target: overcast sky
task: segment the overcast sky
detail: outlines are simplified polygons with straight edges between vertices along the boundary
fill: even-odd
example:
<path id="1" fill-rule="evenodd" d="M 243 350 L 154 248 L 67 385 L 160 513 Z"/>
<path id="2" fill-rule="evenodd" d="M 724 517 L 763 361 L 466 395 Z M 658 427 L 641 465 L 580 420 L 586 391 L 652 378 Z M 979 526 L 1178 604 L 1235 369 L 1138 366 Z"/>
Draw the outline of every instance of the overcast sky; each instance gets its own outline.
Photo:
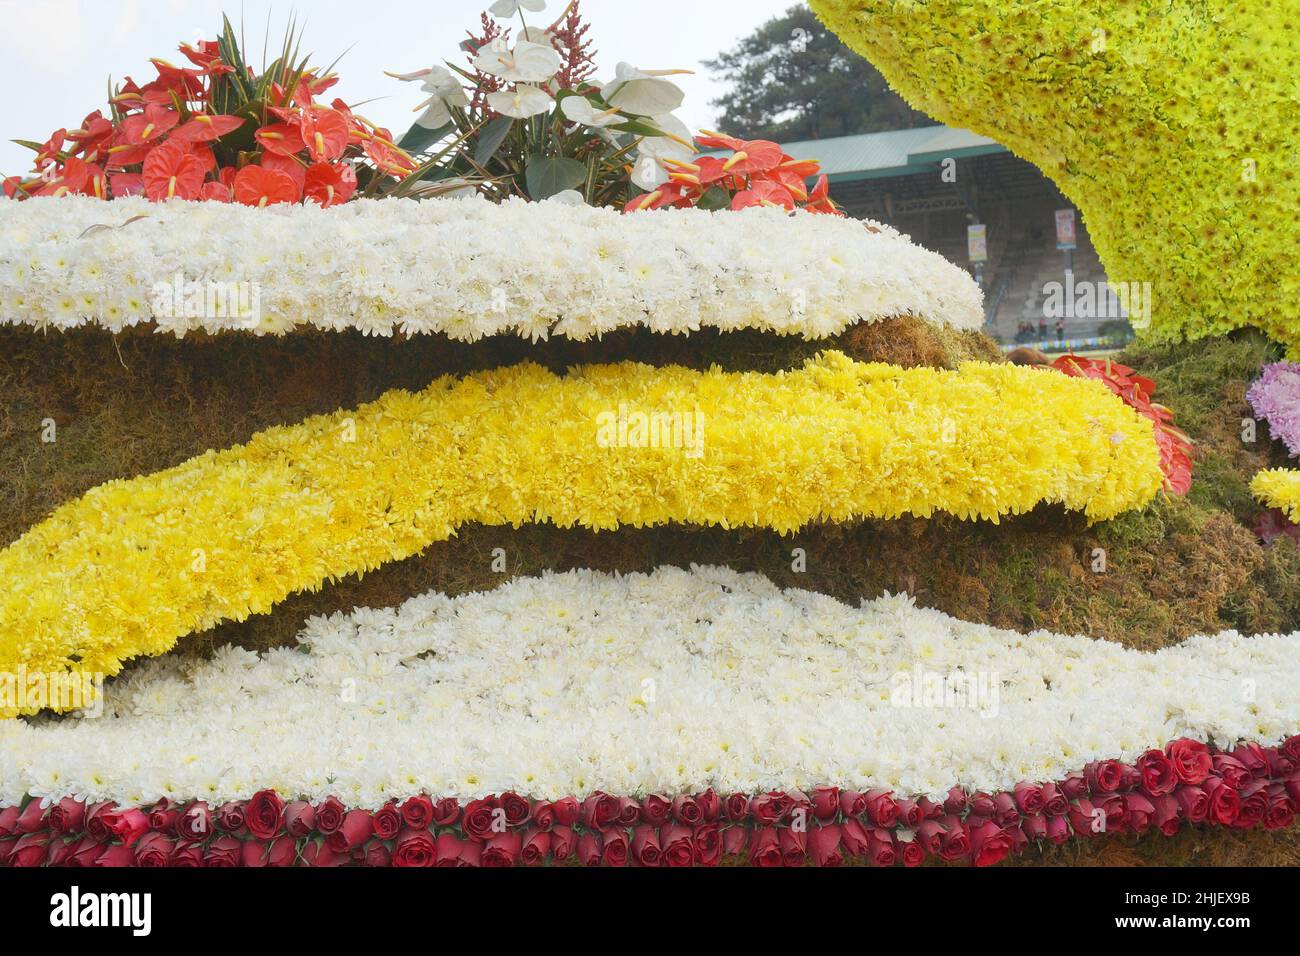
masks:
<path id="1" fill-rule="evenodd" d="M 383 70 L 409 71 L 460 56 L 457 45 L 492 0 L 278 0 L 0 0 L 0 174 L 28 171 L 31 152 L 10 142 L 14 138 L 43 141 L 55 128 L 77 126 L 86 114 L 105 105 L 107 78 L 118 80 L 129 74 L 142 84 L 157 75 L 147 60 L 153 56 L 180 62 L 177 44 L 215 36 L 223 9 L 237 26 L 242 16 L 254 65 L 261 64 L 262 41 L 269 13 L 273 48 L 292 12 L 306 21 L 303 47 L 322 68 L 351 45 L 337 69 L 343 79 L 334 92 L 349 102 L 383 98 L 362 108 L 363 114 L 400 135 L 412 122 L 419 88 L 384 77 Z M 709 127 L 716 116 L 709 103 L 720 90 L 700 64 L 796 2 L 787 0 L 581 0 L 598 53 L 599 78 L 610 76 L 619 60 L 644 68 L 696 69 L 696 75 L 677 78 L 688 96 L 679 114 L 691 128 Z M 549 0 L 545 14 L 531 14 L 530 24 L 559 14 L 564 0 Z"/>

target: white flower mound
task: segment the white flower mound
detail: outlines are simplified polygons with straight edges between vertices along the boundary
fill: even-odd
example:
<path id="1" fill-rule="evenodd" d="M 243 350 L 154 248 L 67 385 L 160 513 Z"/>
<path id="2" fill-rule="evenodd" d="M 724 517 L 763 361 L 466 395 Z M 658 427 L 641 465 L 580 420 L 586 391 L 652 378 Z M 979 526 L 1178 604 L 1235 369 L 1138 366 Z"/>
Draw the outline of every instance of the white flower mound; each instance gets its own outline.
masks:
<path id="1" fill-rule="evenodd" d="M 441 332 L 466 342 L 506 332 L 538 340 L 552 334 L 582 340 L 633 324 L 671 333 L 755 328 L 819 339 L 854 324 L 910 314 L 934 324 L 974 330 L 983 324 L 982 292 L 963 270 L 885 226 L 873 233 L 860 221 L 772 209 L 714 212 L 682 210 L 632 214 L 555 202 L 493 204 L 481 199 L 359 201 L 324 210 L 312 204 L 257 208 L 226 204 L 62 197 L 0 202 L 0 322 L 62 328 L 95 323 L 115 331 L 148 321 L 171 333 L 236 329 L 276 335 L 299 327 L 352 328 L 377 335 Z"/>
<path id="2" fill-rule="evenodd" d="M 181 664 L 159 658 L 110 686 L 104 716 L 97 719 L 0 723 L 0 803 L 13 803 L 25 793 L 149 803 L 161 796 L 225 801 L 271 786 L 287 796 L 317 799 L 333 792 L 349 804 L 373 806 L 420 791 L 465 799 L 509 789 L 543 799 L 602 790 L 618 794 L 807 789 L 819 785 L 938 795 L 954 784 L 993 791 L 1062 777 L 1096 758 L 1133 758 L 1184 734 L 1228 746 L 1244 739 L 1275 744 L 1300 727 L 1300 635 L 1246 637 L 1231 632 L 1147 654 L 1106 642 L 1041 632 L 1026 636 L 916 608 L 907 597 L 886 597 L 854 609 L 824 595 L 779 589 L 764 577 L 714 568 L 662 569 L 650 575 L 611 576 L 585 571 L 518 580 L 492 592 L 453 598 L 429 593 L 394 609 L 312 619 L 300 637 L 301 647 L 258 654 L 228 646 L 210 662 Z M 998 692 L 975 708 L 898 699 L 895 683 L 914 679 L 922 673 L 986 675 Z"/>

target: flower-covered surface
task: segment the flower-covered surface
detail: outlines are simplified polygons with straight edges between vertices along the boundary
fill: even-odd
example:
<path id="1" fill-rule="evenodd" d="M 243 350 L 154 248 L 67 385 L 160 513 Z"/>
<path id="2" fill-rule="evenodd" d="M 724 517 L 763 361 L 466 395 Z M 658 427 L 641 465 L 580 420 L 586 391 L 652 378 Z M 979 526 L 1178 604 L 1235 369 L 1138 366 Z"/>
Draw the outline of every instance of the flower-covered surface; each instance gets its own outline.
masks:
<path id="1" fill-rule="evenodd" d="M 1271 469 L 1258 473 L 1251 483 L 1251 490 L 1257 499 L 1268 507 L 1280 510 L 1284 516 L 1293 523 L 1300 524 L 1300 470 L 1284 469 Z"/>
<path id="2" fill-rule="evenodd" d="M 1151 425 L 1096 382 L 1016 366 L 969 362 L 954 371 L 857 362 L 828 351 L 788 374 L 734 373 L 628 363 L 580 367 L 561 377 L 532 364 L 437 380 L 421 393 L 392 390 L 373 403 L 258 433 L 245 445 L 206 454 L 151 476 L 107 482 L 61 507 L 0 554 L 0 668 L 56 672 L 72 669 L 116 673 L 125 658 L 165 653 L 185 634 L 267 611 L 288 595 L 408 557 L 469 523 L 498 525 L 545 521 L 600 530 L 679 523 L 792 531 L 811 522 L 944 513 L 991 520 L 1057 502 L 1097 520 L 1144 505 L 1163 483 Z"/>
<path id="3" fill-rule="evenodd" d="M 1284 251 L 1300 244 L 1300 180 L 1292 168 L 1300 143 L 1294 64 L 1300 57 L 1300 37 L 1291 0 L 1084 0 L 1066 5 L 1020 0 L 812 0 L 812 8 L 847 44 L 870 59 L 912 105 L 944 122 L 994 137 L 1040 167 L 1081 208 L 1112 283 L 1151 282 L 1154 301 L 1149 332 L 1155 339 L 1194 338 L 1255 324 L 1300 354 L 1300 274 Z"/>
<path id="4" fill-rule="evenodd" d="M 67 197 L 0 203 L 0 321 L 56 328 L 96 324 L 114 331 L 152 321 L 160 331 L 241 329 L 277 335 L 299 327 L 356 328 L 375 335 L 439 332 L 464 341 L 507 332 L 536 339 L 556 334 L 582 340 L 634 324 L 672 333 L 753 328 L 814 338 L 833 335 L 856 323 L 908 315 L 961 330 L 983 325 L 982 292 L 964 271 L 885 226 L 768 208 L 718 212 L 690 209 L 625 216 L 614 210 L 555 202 L 494 204 L 480 199 L 359 201 L 328 209 L 284 205 L 262 209 L 213 203 L 114 201 Z"/>
<path id="5" fill-rule="evenodd" d="M 827 862 L 834 849 L 883 863 L 929 856 L 990 862 L 1030 842 L 1205 822 L 1241 827 L 1290 824 L 1300 796 L 1299 635 L 1199 637 L 1152 654 L 1046 631 L 1027 635 L 959 621 L 898 596 L 850 606 L 811 592 L 779 589 L 765 578 L 716 568 L 668 569 L 619 577 L 583 571 L 516 580 L 494 591 L 453 598 L 431 592 L 395 608 L 312 619 L 294 648 L 257 653 L 228 646 L 204 662 L 158 659 L 108 686 L 102 712 L 79 720 L 9 721 L 0 728 L 0 857 L 111 862 L 279 861 L 427 864 L 432 856 L 480 863 L 491 848 L 508 861 L 536 862 L 586 838 L 604 863 L 621 863 L 620 839 L 637 862 L 653 863 L 680 839 L 700 848 L 702 858 L 674 853 L 675 861 L 716 862 L 717 845 L 758 862 Z M 715 822 L 733 834 L 697 829 Z"/>
<path id="6" fill-rule="evenodd" d="M 1253 383 L 1247 394 L 1247 398 L 1255 415 L 1267 422 L 1271 436 L 1284 443 L 1291 457 L 1300 457 L 1300 364 L 1288 362 L 1277 362 L 1264 367 L 1259 378 Z"/>

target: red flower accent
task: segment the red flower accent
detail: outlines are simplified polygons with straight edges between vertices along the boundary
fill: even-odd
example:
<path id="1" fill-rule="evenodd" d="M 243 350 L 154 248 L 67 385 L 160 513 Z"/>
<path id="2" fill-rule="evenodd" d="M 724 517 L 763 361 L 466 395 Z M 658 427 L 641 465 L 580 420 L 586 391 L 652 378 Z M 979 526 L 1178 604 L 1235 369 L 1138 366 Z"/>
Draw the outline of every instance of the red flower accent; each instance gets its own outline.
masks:
<path id="1" fill-rule="evenodd" d="M 233 192 L 235 201 L 247 205 L 262 207 L 277 203 L 292 203 L 298 200 L 299 192 L 293 180 L 286 173 L 257 166 L 248 166 L 238 172 L 235 178 Z"/>
<path id="2" fill-rule="evenodd" d="M 202 161 L 179 144 L 168 142 L 152 148 L 144 161 L 142 178 L 144 193 L 152 201 L 162 201 L 174 198 L 193 200 L 200 198 L 206 170 Z"/>
<path id="3" fill-rule="evenodd" d="M 317 163 L 335 160 L 341 157 L 349 142 L 349 128 L 344 116 L 331 108 L 316 106 L 305 110 L 300 122 L 301 137 L 312 160 Z"/>
<path id="4" fill-rule="evenodd" d="M 325 207 L 347 202 L 356 191 L 357 185 L 356 173 L 349 164 L 336 165 L 325 163 L 316 163 L 306 170 L 303 192 L 306 198 L 314 201 Z"/>
<path id="5" fill-rule="evenodd" d="M 306 148 L 302 136 L 299 126 L 295 123 L 289 123 L 285 122 L 262 127 L 255 132 L 254 138 L 262 148 L 268 152 L 290 157 Z"/>
<path id="6" fill-rule="evenodd" d="M 199 114 L 175 130 L 171 139 L 194 143 L 213 141 L 243 126 L 246 121 L 236 116 Z"/>

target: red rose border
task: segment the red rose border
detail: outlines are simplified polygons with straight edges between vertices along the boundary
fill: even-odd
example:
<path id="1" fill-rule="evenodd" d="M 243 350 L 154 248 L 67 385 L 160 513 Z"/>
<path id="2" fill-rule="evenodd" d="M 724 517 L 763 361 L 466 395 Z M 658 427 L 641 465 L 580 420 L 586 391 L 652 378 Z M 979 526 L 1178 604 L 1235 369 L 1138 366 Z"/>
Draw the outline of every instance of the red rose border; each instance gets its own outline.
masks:
<path id="1" fill-rule="evenodd" d="M 265 866 L 505 866 L 573 863 L 588 866 L 715 866 L 726 857 L 757 866 L 836 866 L 855 858 L 877 866 L 916 866 L 930 859 L 990 866 L 1045 840 L 1057 844 L 1118 833 L 1174 835 L 1183 825 L 1216 825 L 1240 830 L 1288 828 L 1300 810 L 1300 735 L 1275 748 L 1246 743 L 1226 752 L 1183 737 L 1128 764 L 1113 760 L 1095 762 L 1055 783 L 1021 785 L 995 795 L 953 787 L 944 800 L 899 798 L 884 789 L 864 793 L 833 788 L 722 797 L 711 789 L 697 795 L 622 797 L 601 793 L 541 802 L 508 792 L 467 802 L 418 796 L 373 810 L 348 808 L 338 799 L 286 802 L 271 789 L 213 808 L 203 801 L 130 807 L 65 798 L 44 808 L 36 798 L 0 810 L 0 866 L 260 867 Z"/>

